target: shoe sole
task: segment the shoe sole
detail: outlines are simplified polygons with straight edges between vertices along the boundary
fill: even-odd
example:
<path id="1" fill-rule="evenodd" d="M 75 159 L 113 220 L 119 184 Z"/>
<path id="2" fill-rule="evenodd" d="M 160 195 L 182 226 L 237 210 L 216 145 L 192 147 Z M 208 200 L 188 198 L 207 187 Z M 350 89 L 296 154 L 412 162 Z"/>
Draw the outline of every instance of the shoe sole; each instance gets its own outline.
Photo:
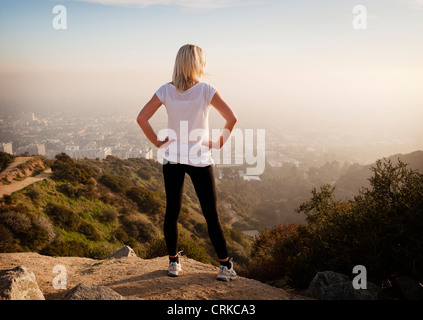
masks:
<path id="1" fill-rule="evenodd" d="M 168 273 L 168 276 L 173 277 L 178 277 L 179 275 L 178 274 Z"/>
<path id="2" fill-rule="evenodd" d="M 229 282 L 230 280 L 234 280 L 237 278 L 235 277 L 226 278 L 222 277 L 217 277 L 217 280 L 225 282 Z"/>

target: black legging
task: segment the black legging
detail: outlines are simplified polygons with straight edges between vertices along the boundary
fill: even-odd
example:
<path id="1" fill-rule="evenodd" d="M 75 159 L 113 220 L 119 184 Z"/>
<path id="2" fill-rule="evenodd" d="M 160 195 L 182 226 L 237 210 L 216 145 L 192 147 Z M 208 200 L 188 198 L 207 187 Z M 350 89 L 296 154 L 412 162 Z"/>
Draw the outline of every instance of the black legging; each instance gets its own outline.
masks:
<path id="1" fill-rule="evenodd" d="M 175 256 L 177 253 L 178 232 L 177 221 L 182 205 L 182 201 L 184 178 L 186 173 L 190 176 L 200 203 L 202 211 L 207 223 L 209 236 L 219 259 L 226 259 L 228 256 L 226 242 L 217 212 L 216 193 L 213 169 L 211 165 L 204 167 L 197 167 L 184 164 L 166 162 L 163 166 L 163 171 L 166 195 L 166 209 L 164 225 L 164 234 L 169 256 Z"/>

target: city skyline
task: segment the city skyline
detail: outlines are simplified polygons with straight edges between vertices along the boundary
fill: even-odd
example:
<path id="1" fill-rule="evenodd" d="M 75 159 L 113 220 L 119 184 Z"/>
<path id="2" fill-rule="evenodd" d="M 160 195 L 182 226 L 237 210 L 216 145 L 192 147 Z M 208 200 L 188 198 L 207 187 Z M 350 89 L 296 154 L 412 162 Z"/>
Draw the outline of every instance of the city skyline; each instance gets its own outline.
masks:
<path id="1" fill-rule="evenodd" d="M 0 13 L 0 111 L 55 112 L 105 114 L 117 115 L 123 113 L 135 116 L 161 84 L 170 80 L 175 54 L 179 47 L 186 43 L 194 43 L 205 49 L 208 60 L 208 81 L 214 85 L 238 114 L 240 126 L 247 127 L 290 129 L 298 134 L 307 127 L 316 132 L 338 132 L 361 141 L 367 136 L 382 140 L 387 136 L 393 136 L 408 143 L 411 151 L 422 147 L 423 127 L 419 124 L 422 117 L 423 68 L 421 35 L 423 30 L 423 4 L 420 0 L 356 1 L 269 1 L 145 1 L 141 0 L 31 1 L 18 1 L 2 1 Z M 355 15 L 352 8 L 360 4 L 367 8 L 367 29 L 357 31 L 352 25 Z M 67 30 L 54 30 L 52 23 L 56 15 L 52 11 L 58 4 L 67 8 Z M 154 120 L 162 123 L 166 112 L 162 106 Z M 215 111 L 211 119 L 219 117 Z"/>

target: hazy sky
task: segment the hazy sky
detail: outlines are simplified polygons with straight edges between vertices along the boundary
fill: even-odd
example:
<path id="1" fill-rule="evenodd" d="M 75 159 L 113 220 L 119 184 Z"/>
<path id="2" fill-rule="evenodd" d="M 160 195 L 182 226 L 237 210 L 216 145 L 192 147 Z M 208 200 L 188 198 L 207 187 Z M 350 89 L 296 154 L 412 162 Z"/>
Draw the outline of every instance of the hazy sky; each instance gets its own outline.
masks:
<path id="1" fill-rule="evenodd" d="M 419 142 L 423 136 L 423 8 L 423 0 L 342 0 L 205 0 L 79 0 L 56 1 L 50 0 L 1 0 L 0 16 L 0 106 L 2 110 L 13 108 L 32 110 L 107 110 L 132 112 L 135 116 L 160 85 L 171 80 L 174 58 L 179 47 L 187 43 L 197 44 L 205 50 L 208 60 L 208 79 L 236 111 L 240 119 L 263 127 L 269 123 L 285 125 L 298 123 L 328 126 L 362 134 L 374 129 L 380 133 L 397 131 L 402 138 Z M 55 5 L 64 5 L 67 10 L 67 30 L 55 30 L 51 24 L 55 16 L 52 12 Z M 364 5 L 367 10 L 367 30 L 356 30 L 351 26 L 355 15 L 352 8 L 357 5 Z"/>

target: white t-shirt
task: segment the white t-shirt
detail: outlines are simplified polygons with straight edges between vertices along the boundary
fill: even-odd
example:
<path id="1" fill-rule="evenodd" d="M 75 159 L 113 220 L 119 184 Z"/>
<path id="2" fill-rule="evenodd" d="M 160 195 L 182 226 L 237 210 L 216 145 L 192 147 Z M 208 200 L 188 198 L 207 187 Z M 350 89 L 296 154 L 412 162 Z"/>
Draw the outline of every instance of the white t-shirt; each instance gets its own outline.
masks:
<path id="1" fill-rule="evenodd" d="M 209 84 L 203 82 L 199 82 L 187 90 L 182 92 L 178 91 L 172 84 L 168 83 L 160 87 L 156 92 L 157 96 L 166 108 L 168 116 L 168 126 L 167 133 L 169 141 L 160 148 L 163 153 L 163 158 L 169 161 L 196 166 L 202 167 L 214 164 L 208 144 L 209 138 L 208 115 L 210 104 L 213 97 L 216 92 L 215 88 Z"/>

